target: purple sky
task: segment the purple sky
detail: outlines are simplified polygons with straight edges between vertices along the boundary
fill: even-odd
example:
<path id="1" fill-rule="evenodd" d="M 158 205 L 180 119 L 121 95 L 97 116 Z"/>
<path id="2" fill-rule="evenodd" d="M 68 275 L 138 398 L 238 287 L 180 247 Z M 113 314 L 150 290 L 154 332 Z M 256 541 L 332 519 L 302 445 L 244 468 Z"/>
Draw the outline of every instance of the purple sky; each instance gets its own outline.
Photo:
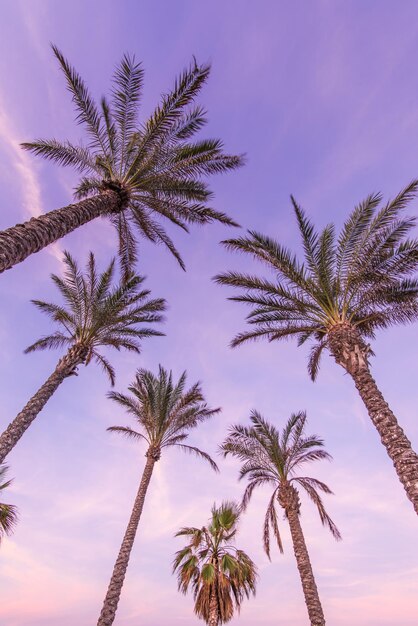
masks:
<path id="1" fill-rule="evenodd" d="M 211 120 L 204 134 L 222 137 L 229 152 L 248 153 L 248 165 L 237 173 L 212 180 L 217 205 L 245 226 L 270 234 L 298 250 L 298 240 L 288 198 L 292 192 L 320 227 L 333 219 L 339 226 L 353 206 L 372 190 L 391 196 L 418 174 L 418 4 L 413 1 L 286 1 L 104 1 L 1 0 L 0 7 L 0 135 L 1 229 L 69 202 L 75 175 L 37 160 L 19 149 L 19 142 L 41 137 L 77 140 L 81 136 L 63 80 L 48 44 L 53 41 L 76 67 L 97 97 L 108 90 L 114 65 L 126 50 L 145 62 L 146 80 L 142 113 L 144 118 L 194 54 L 200 62 L 211 61 L 214 69 L 201 98 Z M 350 379 L 326 356 L 316 384 L 306 374 L 306 351 L 292 344 L 253 344 L 231 351 L 227 344 L 236 331 L 243 328 L 244 309 L 226 300 L 229 291 L 213 284 L 209 278 L 226 268 L 259 268 L 217 246 L 232 231 L 219 225 L 173 234 L 188 266 L 184 274 L 165 250 L 143 243 L 139 267 L 156 296 L 165 296 L 170 304 L 164 337 L 146 341 L 141 356 L 111 355 L 117 371 L 117 390 L 125 390 L 137 367 L 188 369 L 190 383 L 200 379 L 211 405 L 222 405 L 222 414 L 193 434 L 192 441 L 214 454 L 230 423 L 245 422 L 252 407 L 280 426 L 294 410 L 307 409 L 310 430 L 322 435 L 335 461 L 312 466 L 311 474 L 327 481 L 337 495 L 327 498 L 327 507 L 345 538 L 338 545 L 322 527 L 313 506 L 303 500 L 302 522 L 328 624 L 335 626 L 416 626 L 418 617 L 418 549 L 416 519 Z M 108 425 L 129 423 L 121 411 L 106 399 L 107 381 L 92 365 L 64 384 L 8 459 L 15 481 L 6 498 L 19 506 L 21 521 L 13 537 L 3 542 L 0 553 L 0 624 L 7 626 L 90 626 L 96 622 L 144 464 L 144 449 L 105 431 Z M 181 543 L 172 536 L 181 525 L 203 525 L 214 501 L 241 497 L 243 486 L 236 482 L 238 466 L 234 460 L 220 461 L 222 472 L 218 476 L 196 459 L 169 451 L 159 463 L 148 494 L 116 621 L 119 626 L 191 625 L 200 623 L 193 614 L 193 598 L 179 595 L 171 571 L 172 556 Z M 23 349 L 48 330 L 47 320 L 30 304 L 30 298 L 56 298 L 48 274 L 61 271 L 61 249 L 69 249 L 83 264 L 88 250 L 93 249 L 103 267 L 114 253 L 113 231 L 102 221 L 86 227 L 1 276 L 0 301 L 0 423 L 1 431 L 54 369 L 59 353 L 23 355 Z M 273 551 L 271 564 L 261 549 L 261 526 L 269 492 L 258 493 L 243 520 L 238 542 L 260 566 L 257 598 L 244 604 L 239 620 L 243 626 L 304 626 L 307 616 L 286 523 L 282 521 L 285 555 Z M 416 448 L 418 444 L 417 326 L 390 330 L 376 339 L 373 367 L 378 383 Z"/>

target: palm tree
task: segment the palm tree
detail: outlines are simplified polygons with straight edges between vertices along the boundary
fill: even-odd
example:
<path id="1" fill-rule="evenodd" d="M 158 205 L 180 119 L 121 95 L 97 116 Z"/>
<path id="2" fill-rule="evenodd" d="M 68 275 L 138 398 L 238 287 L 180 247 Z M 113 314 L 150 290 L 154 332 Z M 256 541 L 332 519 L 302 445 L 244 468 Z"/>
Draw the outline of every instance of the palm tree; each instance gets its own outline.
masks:
<path id="1" fill-rule="evenodd" d="M 64 260 L 66 271 L 63 278 L 53 274 L 51 278 L 61 294 L 64 304 L 52 304 L 37 300 L 32 301 L 38 308 L 58 324 L 58 330 L 52 334 L 40 339 L 26 349 L 26 353 L 40 350 L 67 347 L 67 352 L 59 361 L 54 371 L 17 416 L 0 436 L 0 463 L 7 456 L 63 381 L 70 376 L 76 374 L 78 366 L 82 364 L 88 365 L 92 360 L 99 364 L 108 376 L 112 387 L 115 379 L 115 373 L 110 361 L 101 353 L 100 348 L 111 347 L 119 350 L 123 349 L 140 353 L 140 340 L 152 336 L 159 336 L 163 333 L 141 325 L 159 322 L 163 319 L 161 314 L 165 307 L 165 301 L 161 299 L 149 299 L 150 292 L 141 288 L 145 278 L 131 274 L 127 280 L 112 286 L 115 264 L 113 260 L 102 274 L 98 274 L 94 255 L 91 252 L 84 275 L 69 253 L 65 251 Z"/>
<path id="2" fill-rule="evenodd" d="M 14 528 L 18 520 L 17 510 L 14 505 L 6 504 L 0 502 L 0 544 L 3 537 L 12 534 Z M 12 481 L 10 480 L 4 482 L 8 470 L 7 466 L 0 464 L 0 493 L 9 487 Z"/>
<path id="3" fill-rule="evenodd" d="M 135 418 L 138 430 L 127 427 L 116 426 L 108 428 L 109 431 L 121 433 L 131 439 L 147 442 L 146 462 L 130 518 L 113 571 L 97 626 L 111 626 L 114 621 L 130 557 L 148 488 L 150 483 L 155 463 L 159 460 L 163 449 L 173 446 L 194 454 L 208 461 L 214 470 L 218 471 L 217 465 L 206 452 L 185 443 L 189 435 L 189 431 L 219 412 L 219 408 L 211 409 L 206 402 L 200 384 L 196 383 L 186 390 L 186 371 L 181 375 L 178 381 L 174 383 L 172 373 L 160 366 L 158 376 L 145 369 L 138 370 L 134 381 L 128 389 L 129 395 L 111 391 L 108 396 Z"/>
<path id="4" fill-rule="evenodd" d="M 234 606 L 239 611 L 244 598 L 256 593 L 257 567 L 246 553 L 233 545 L 240 515 L 240 508 L 234 502 L 223 502 L 220 507 L 213 506 L 210 524 L 201 528 L 187 527 L 177 532 L 175 536 L 186 536 L 190 543 L 176 553 L 172 570 L 177 573 L 179 590 L 186 594 L 191 585 L 195 601 L 195 614 L 210 626 L 217 626 L 231 620 L 234 614 Z"/>
<path id="5" fill-rule="evenodd" d="M 52 211 L 11 228 L 0 233 L 0 273 L 82 225 L 100 216 L 107 216 L 118 232 L 120 257 L 126 272 L 130 272 L 136 257 L 136 232 L 152 242 L 165 244 L 184 269 L 182 260 L 172 241 L 160 223 L 160 218 L 164 218 L 187 231 L 187 224 L 217 221 L 230 225 L 236 225 L 228 216 L 207 206 L 212 195 L 202 177 L 236 168 L 243 164 L 243 157 L 225 155 L 221 140 L 213 139 L 191 141 L 191 139 L 206 123 L 205 110 L 193 103 L 209 76 L 210 65 L 198 66 L 195 60 L 177 79 L 172 90 L 164 96 L 146 123 L 138 123 L 137 116 L 142 95 L 144 74 L 141 64 L 128 55 L 124 56 L 114 73 L 111 100 L 101 99 L 100 107 L 96 105 L 82 79 L 56 47 L 51 46 L 63 72 L 77 112 L 77 120 L 87 131 L 88 145 L 74 145 L 67 141 L 41 140 L 21 145 L 35 154 L 64 166 L 70 166 L 83 175 L 75 191 L 77 203 Z"/>
<path id="6" fill-rule="evenodd" d="M 251 230 L 246 237 L 225 241 L 227 248 L 247 253 L 264 262 L 274 273 L 273 279 L 232 272 L 225 273 L 216 277 L 217 282 L 242 289 L 243 293 L 231 299 L 251 305 L 247 321 L 253 328 L 236 336 L 231 345 L 236 346 L 246 341 L 263 338 L 273 341 L 295 337 L 300 346 L 309 340 L 313 341 L 308 367 L 311 378 L 315 381 L 322 351 L 326 348 L 352 378 L 409 498 L 418 514 L 418 456 L 388 405 L 371 374 L 369 360 L 373 353 L 367 341 L 374 338 L 376 330 L 413 321 L 418 315 L 418 281 L 416 277 L 418 266 L 418 240 L 407 236 L 415 225 L 415 218 L 402 216 L 402 212 L 417 192 L 418 181 L 414 181 L 380 209 L 381 194 L 372 194 L 356 207 L 346 221 L 337 240 L 332 223 L 318 233 L 299 205 L 292 199 L 304 250 L 304 263 L 274 240 Z"/>
<path id="7" fill-rule="evenodd" d="M 300 476 L 297 471 L 308 462 L 332 458 L 323 448 L 323 440 L 315 435 L 305 436 L 306 412 L 292 414 L 282 432 L 266 421 L 257 411 L 253 411 L 250 417 L 253 426 L 247 427 L 240 425 L 233 426 L 221 448 L 225 456 L 231 454 L 241 461 L 240 479 L 248 477 L 248 484 L 243 495 L 242 506 L 244 510 L 248 505 L 255 488 L 264 485 L 272 485 L 273 491 L 265 516 L 263 536 L 264 548 L 270 559 L 270 531 L 272 530 L 280 550 L 283 554 L 283 547 L 279 529 L 276 508 L 277 501 L 283 509 L 289 524 L 293 546 L 311 626 L 324 626 L 325 620 L 300 521 L 301 508 L 298 487 L 301 487 L 317 507 L 322 524 L 327 527 L 337 540 L 341 539 L 340 533 L 326 511 L 318 490 L 328 494 L 332 493 L 327 485 L 312 477 Z"/>

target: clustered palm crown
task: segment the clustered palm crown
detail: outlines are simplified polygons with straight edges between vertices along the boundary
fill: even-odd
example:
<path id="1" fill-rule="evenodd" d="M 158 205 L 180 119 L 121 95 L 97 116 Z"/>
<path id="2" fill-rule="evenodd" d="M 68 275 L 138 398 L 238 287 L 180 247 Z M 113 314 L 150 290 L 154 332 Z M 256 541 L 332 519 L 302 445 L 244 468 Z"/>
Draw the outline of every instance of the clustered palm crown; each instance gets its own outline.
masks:
<path id="1" fill-rule="evenodd" d="M 203 458 L 217 471 L 217 465 L 207 453 L 194 446 L 183 443 L 188 439 L 189 431 L 219 412 L 221 408 L 210 408 L 205 400 L 200 383 L 196 383 L 187 389 L 186 385 L 187 375 L 184 371 L 178 381 L 173 382 L 173 375 L 160 365 L 158 376 L 145 369 L 138 369 L 134 383 L 128 388 L 130 395 L 114 392 L 109 392 L 109 397 L 125 409 L 129 414 L 133 416 L 139 427 L 139 431 L 129 427 L 116 426 L 110 427 L 109 431 L 118 432 L 136 440 L 144 440 L 148 445 L 148 451 L 158 459 L 163 448 L 174 446 Z"/>
<path id="2" fill-rule="evenodd" d="M 0 502 L 0 544 L 3 536 L 11 534 L 18 520 L 18 516 L 16 506 Z M 8 469 L 7 466 L 0 464 L 0 493 L 9 487 L 12 481 L 10 480 L 5 480 Z"/>
<path id="3" fill-rule="evenodd" d="M 323 440 L 315 435 L 305 436 L 305 429 L 307 417 L 306 412 L 292 414 L 281 433 L 277 428 L 265 420 L 255 409 L 250 416 L 251 426 L 236 425 L 232 427 L 221 449 L 225 456 L 231 454 L 240 460 L 242 464 L 239 475 L 240 479 L 247 478 L 248 482 L 242 500 L 242 507 L 244 511 L 249 503 L 255 488 L 265 485 L 273 485 L 273 492 L 266 511 L 263 536 L 263 542 L 266 553 L 270 558 L 270 527 L 276 538 L 280 551 L 284 552 L 279 529 L 276 507 L 278 501 L 285 510 L 289 505 L 296 506 L 298 512 L 300 506 L 296 487 L 301 487 L 317 508 L 322 524 L 327 527 L 336 539 L 342 538 L 339 531 L 327 512 L 318 491 L 328 494 L 333 494 L 326 484 L 314 478 L 300 475 L 300 469 L 308 463 L 318 460 L 330 460 L 331 456 L 324 448 Z"/>
<path id="4" fill-rule="evenodd" d="M 329 333 L 345 324 L 356 329 L 362 341 L 373 338 L 377 329 L 414 320 L 418 314 L 417 300 L 418 282 L 415 276 L 418 269 L 418 239 L 407 238 L 416 223 L 415 218 L 402 216 L 402 211 L 416 194 L 418 181 L 414 181 L 391 201 L 379 209 L 381 194 L 372 194 L 356 207 L 344 224 L 337 239 L 333 223 L 318 232 L 292 196 L 292 201 L 304 249 L 304 262 L 300 262 L 290 251 L 273 239 L 250 230 L 248 236 L 223 241 L 227 248 L 249 254 L 266 264 L 276 276 L 274 280 L 232 271 L 215 276 L 216 282 L 244 290 L 241 294 L 230 299 L 247 304 L 252 308 L 246 319 L 253 329 L 240 333 L 234 339 L 231 345 L 236 346 L 244 342 L 264 337 L 271 341 L 295 337 L 300 345 L 309 339 L 314 341 L 309 363 L 310 376 L 315 380 L 322 350 L 328 346 Z"/>
<path id="5" fill-rule="evenodd" d="M 142 95 L 144 73 L 141 64 L 129 55 L 125 55 L 115 70 L 111 99 L 102 98 L 99 107 L 94 101 L 81 77 L 69 64 L 58 49 L 53 45 L 54 53 L 65 75 L 68 87 L 78 114 L 77 121 L 83 125 L 88 135 L 88 145 L 75 145 L 53 139 L 24 143 L 23 147 L 38 155 L 64 166 L 71 166 L 83 175 L 75 191 L 76 198 L 80 199 L 112 189 L 120 194 L 120 205 L 110 217 L 118 232 L 121 261 L 128 273 L 136 259 L 136 244 L 135 229 L 148 240 L 166 245 L 184 268 L 183 262 L 172 241 L 160 223 L 159 218 L 163 217 L 187 231 L 187 223 L 203 224 L 215 220 L 231 225 L 236 225 L 228 216 L 207 206 L 212 194 L 201 177 L 238 168 L 243 162 L 243 157 L 224 154 L 221 140 L 212 139 L 192 141 L 191 139 L 206 123 L 205 111 L 193 102 L 209 76 L 210 68 L 207 64 L 200 66 L 195 62 L 180 75 L 172 90 L 163 96 L 161 103 L 145 123 L 138 123 L 138 110 Z"/>
<path id="6" fill-rule="evenodd" d="M 63 304 L 48 303 L 38 300 L 32 301 L 40 310 L 48 315 L 59 327 L 57 331 L 40 339 L 26 349 L 26 353 L 41 349 L 77 346 L 85 349 L 85 365 L 93 359 L 100 365 L 108 375 L 112 386 L 116 376 L 113 367 L 99 349 L 103 347 L 122 349 L 139 353 L 141 348 L 141 340 L 151 336 L 160 336 L 164 333 L 142 325 L 162 322 L 166 304 L 164 299 L 151 299 L 149 290 L 143 289 L 144 277 L 131 274 L 128 279 L 114 285 L 115 261 L 111 261 L 108 267 L 100 274 L 97 270 L 94 254 L 90 253 L 85 272 L 81 271 L 77 263 L 68 252 L 64 252 L 63 261 L 66 269 L 63 278 L 52 273 L 51 278 L 58 289 L 63 300 Z"/>
<path id="7" fill-rule="evenodd" d="M 233 619 L 234 607 L 239 610 L 243 599 L 256 592 L 257 568 L 248 555 L 234 546 L 235 536 L 237 532 L 240 513 L 239 507 L 234 502 L 223 502 L 219 507 L 213 506 L 210 524 L 201 528 L 189 527 L 182 528 L 176 535 L 189 538 L 188 545 L 176 553 L 172 570 L 177 573 L 179 590 L 186 594 L 191 585 L 195 601 L 195 613 L 207 622 L 210 612 L 212 596 L 216 597 L 220 624 L 225 623 Z"/>

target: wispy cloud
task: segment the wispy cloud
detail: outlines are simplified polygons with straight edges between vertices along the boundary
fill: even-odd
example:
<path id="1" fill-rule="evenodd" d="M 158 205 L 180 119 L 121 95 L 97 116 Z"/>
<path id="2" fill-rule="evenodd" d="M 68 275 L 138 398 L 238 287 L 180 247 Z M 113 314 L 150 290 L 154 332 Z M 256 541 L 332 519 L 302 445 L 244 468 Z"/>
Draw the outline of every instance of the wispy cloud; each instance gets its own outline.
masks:
<path id="1" fill-rule="evenodd" d="M 19 134 L 9 116 L 7 115 L 4 104 L 0 100 L 0 138 L 4 143 L 12 159 L 13 166 L 21 181 L 21 189 L 23 205 L 27 218 L 31 218 L 36 217 L 44 213 L 42 199 L 41 189 L 36 172 L 27 153 L 20 147 Z M 48 252 L 58 260 L 62 261 L 62 250 L 57 242 L 47 248 Z"/>

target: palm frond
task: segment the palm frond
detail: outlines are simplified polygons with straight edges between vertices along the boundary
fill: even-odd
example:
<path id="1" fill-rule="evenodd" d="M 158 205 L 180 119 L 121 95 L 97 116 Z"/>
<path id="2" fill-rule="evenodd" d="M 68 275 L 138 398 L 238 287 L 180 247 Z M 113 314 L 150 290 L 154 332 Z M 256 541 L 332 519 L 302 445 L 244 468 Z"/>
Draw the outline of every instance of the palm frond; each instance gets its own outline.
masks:
<path id="1" fill-rule="evenodd" d="M 313 345 L 308 362 L 308 370 L 313 381 L 317 376 L 320 358 L 324 348 L 330 349 L 329 333 L 343 325 L 349 326 L 366 348 L 368 339 L 373 338 L 377 329 L 397 324 L 410 323 L 418 318 L 418 284 L 414 283 L 418 265 L 418 239 L 410 237 L 417 220 L 402 213 L 417 193 L 418 181 L 413 181 L 391 201 L 379 209 L 381 198 L 380 194 L 371 194 L 353 210 L 337 237 L 333 223 L 316 232 L 313 224 L 292 196 L 292 202 L 299 228 L 304 255 L 303 261 L 273 238 L 250 230 L 246 236 L 223 241 L 227 249 L 249 255 L 262 263 L 273 278 L 230 271 L 215 275 L 215 281 L 241 291 L 230 299 L 250 307 L 246 320 L 249 327 L 236 335 L 231 344 L 232 348 L 252 340 L 266 339 L 270 342 L 294 338 L 299 346 L 311 341 Z M 367 348 L 369 357 L 373 350 Z"/>
<path id="2" fill-rule="evenodd" d="M 301 485 L 312 501 L 316 505 L 322 524 L 328 528 L 336 540 L 341 540 L 342 538 L 340 533 L 337 527 L 326 511 L 323 503 L 317 491 L 318 487 L 327 493 L 332 493 L 325 484 L 311 478 L 300 477 L 293 480 Z"/>
<path id="3" fill-rule="evenodd" d="M 134 57 L 125 54 L 117 68 L 114 75 L 114 87 L 112 97 L 113 113 L 115 121 L 118 126 L 118 138 L 120 142 L 121 155 L 120 157 L 121 167 L 124 164 L 129 143 L 134 132 L 136 132 L 137 122 L 137 113 L 143 85 L 144 71 L 141 64 L 136 62 Z"/>
<path id="4" fill-rule="evenodd" d="M 94 158 L 90 153 L 88 149 L 81 146 L 75 146 L 68 142 L 59 142 L 53 139 L 51 140 L 38 140 L 34 142 L 29 142 L 21 143 L 21 147 L 31 152 L 37 156 L 53 161 L 62 166 L 71 166 L 80 172 L 96 172 L 96 167 Z"/>
<path id="5" fill-rule="evenodd" d="M 107 431 L 112 432 L 116 432 L 120 433 L 129 438 L 137 440 L 140 439 L 145 440 L 148 444 L 149 442 L 146 436 L 130 428 L 130 427 L 113 426 L 107 428 Z"/>
<path id="6" fill-rule="evenodd" d="M 175 534 L 189 539 L 189 543 L 183 548 L 176 552 L 173 564 L 173 573 L 177 573 L 178 589 L 185 594 L 191 587 L 195 602 L 195 614 L 208 622 L 213 596 L 218 603 L 220 624 L 228 622 L 234 614 L 234 606 L 238 612 L 245 597 L 255 594 L 257 577 L 257 570 L 255 564 L 246 553 L 233 545 L 237 533 L 240 514 L 239 506 L 232 502 L 224 502 L 218 507 L 213 505 L 208 525 L 200 528 L 182 528 Z"/>
<path id="7" fill-rule="evenodd" d="M 115 212 L 109 211 L 106 216 L 116 228 L 122 273 L 125 278 L 133 272 L 137 258 L 135 230 L 154 244 L 164 244 L 184 269 L 184 264 L 176 245 L 164 228 L 164 221 L 168 220 L 185 231 L 190 223 L 202 225 L 217 222 L 230 226 L 238 226 L 237 222 L 225 213 L 207 205 L 213 195 L 206 182 L 207 177 L 236 169 L 244 164 L 244 156 L 226 153 L 220 139 L 193 139 L 206 122 L 206 112 L 195 101 L 209 75 L 210 65 L 199 65 L 194 58 L 191 65 L 181 73 L 171 90 L 163 95 L 159 104 L 147 120 L 141 121 L 138 116 L 143 87 L 144 72 L 141 64 L 128 54 L 124 55 L 114 71 L 111 98 L 102 97 L 97 106 L 83 79 L 54 44 L 52 49 L 64 74 L 77 114 L 77 120 L 87 132 L 88 140 L 85 145 L 74 145 L 68 141 L 44 140 L 25 142 L 22 146 L 37 156 L 54 161 L 59 165 L 72 167 L 83 175 L 74 188 L 75 199 L 81 200 L 99 195 L 110 189 L 118 193 L 121 201 Z"/>
<path id="8" fill-rule="evenodd" d="M 135 420 L 139 428 L 139 432 L 144 432 L 149 445 L 158 450 L 168 447 L 178 447 L 184 451 L 195 455 L 207 461 L 215 471 L 219 471 L 217 466 L 209 454 L 194 446 L 184 443 L 191 431 L 200 423 L 210 418 L 221 409 L 208 407 L 199 382 L 186 389 L 186 372 L 175 382 L 172 374 L 160 365 L 157 376 L 150 371 L 142 368 L 137 371 L 135 379 L 129 388 L 129 394 L 112 391 L 107 396 L 125 409 Z"/>
<path id="9" fill-rule="evenodd" d="M 98 271 L 93 253 L 89 254 L 85 272 L 81 270 L 75 260 L 68 252 L 64 252 L 65 271 L 63 276 L 52 275 L 53 282 L 58 289 L 63 303 L 48 303 L 38 300 L 33 301 L 36 307 L 48 315 L 59 328 L 56 332 L 40 339 L 27 348 L 25 352 L 31 352 L 35 350 L 60 348 L 65 346 L 82 345 L 90 355 L 86 362 L 96 361 L 108 376 L 112 387 L 115 381 L 115 371 L 108 358 L 100 353 L 100 348 L 108 346 L 118 350 L 140 352 L 142 340 L 149 337 L 163 335 L 160 331 L 148 326 L 163 321 L 162 313 L 167 306 L 162 298 L 152 299 L 149 291 L 143 288 L 144 277 L 138 276 L 132 273 L 125 274 L 120 282 L 113 284 L 114 272 L 114 259 L 102 273 Z"/>
<path id="10" fill-rule="evenodd" d="M 198 457 L 202 458 L 208 462 L 214 471 L 219 472 L 219 467 L 215 462 L 210 456 L 210 455 L 196 447 L 184 444 L 179 443 L 175 443 L 174 445 L 185 451 L 195 455 Z"/>
<path id="11" fill-rule="evenodd" d="M 7 504 L 0 502 L 0 544 L 3 537 L 11 535 L 18 521 L 18 515 L 17 508 L 13 505 Z M 0 464 L 0 494 L 12 484 L 12 480 L 5 480 L 8 472 L 8 467 L 3 464 Z"/>
<path id="12" fill-rule="evenodd" d="M 243 512 L 247 507 L 255 489 L 262 486 L 271 486 L 273 490 L 264 518 L 263 533 L 263 546 L 270 559 L 270 531 L 275 536 L 280 552 L 284 551 L 279 530 L 275 505 L 277 501 L 286 509 L 286 500 L 279 495 L 294 488 L 291 484 L 298 483 L 306 490 L 316 505 L 322 522 L 327 525 L 333 534 L 337 536 L 336 528 L 326 512 L 322 501 L 317 494 L 318 489 L 328 494 L 332 493 L 328 486 L 317 479 L 306 477 L 299 477 L 297 472 L 306 463 L 322 459 L 331 460 L 330 454 L 323 448 L 323 440 L 315 435 L 306 436 L 305 431 L 307 417 L 304 411 L 292 414 L 285 425 L 281 430 L 269 422 L 257 411 L 253 410 L 250 416 L 251 426 L 236 425 L 231 428 L 226 439 L 220 447 L 221 452 L 226 456 L 230 454 L 239 460 L 241 464 L 239 477 L 248 479 L 241 505 Z"/>
<path id="13" fill-rule="evenodd" d="M 106 150 L 105 135 L 103 129 L 101 116 L 88 90 L 80 76 L 70 65 L 58 48 L 54 45 L 52 45 L 53 52 L 58 61 L 67 81 L 67 86 L 70 92 L 78 114 L 77 120 L 86 126 L 87 131 L 90 135 L 93 148 L 101 149 L 105 154 Z"/>

